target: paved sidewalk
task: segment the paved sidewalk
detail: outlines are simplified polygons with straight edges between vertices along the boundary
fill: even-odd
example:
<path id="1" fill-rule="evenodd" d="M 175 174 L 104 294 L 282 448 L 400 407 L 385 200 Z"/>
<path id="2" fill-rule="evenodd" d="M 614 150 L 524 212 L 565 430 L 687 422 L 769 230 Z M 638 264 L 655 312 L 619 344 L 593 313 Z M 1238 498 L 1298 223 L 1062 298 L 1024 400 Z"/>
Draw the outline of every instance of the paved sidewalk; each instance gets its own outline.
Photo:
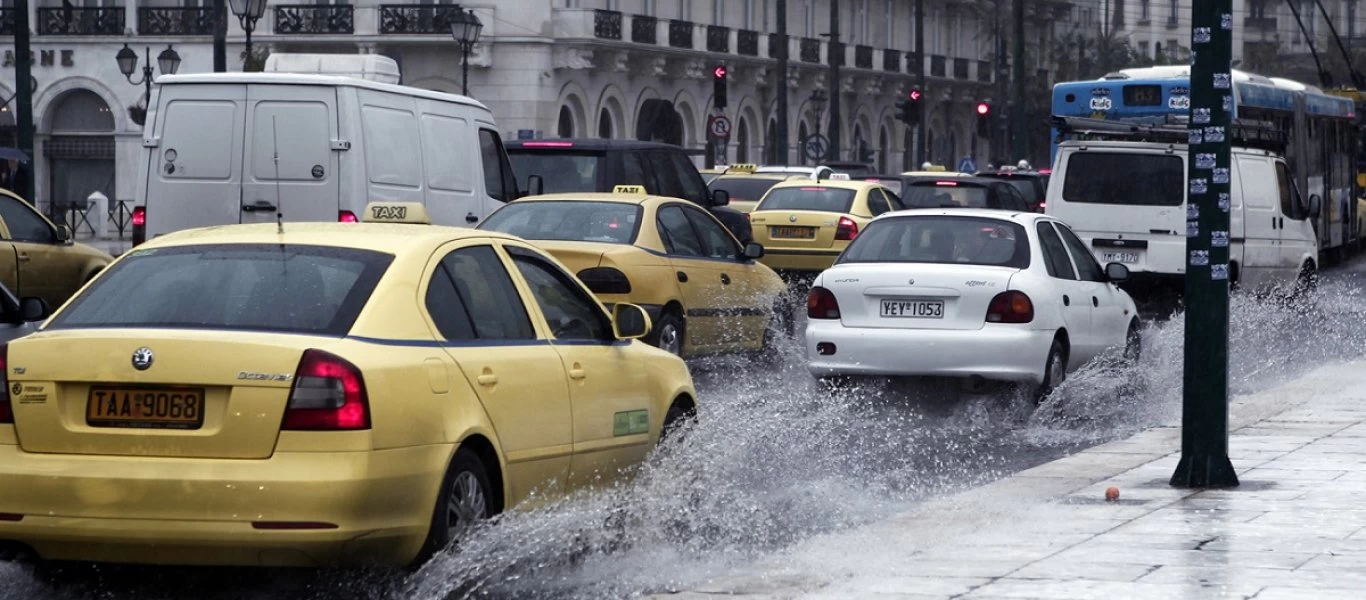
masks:
<path id="1" fill-rule="evenodd" d="M 777 598 L 1071 598 L 1160 599 L 1164 598 L 1355 599 L 1366 597 L 1366 362 L 1325 368 L 1279 388 L 1235 400 L 1230 454 L 1242 485 L 1234 490 L 1196 491 L 1171 488 L 1167 483 L 1179 458 L 1180 431 L 1177 427 L 1156 428 L 1043 465 L 989 485 L 922 505 L 909 513 L 853 531 L 821 536 L 745 570 L 746 574 L 718 580 L 689 592 L 661 597 L 714 598 L 718 595 Z M 1111 485 L 1122 490 L 1119 502 L 1104 502 L 1104 490 Z"/>

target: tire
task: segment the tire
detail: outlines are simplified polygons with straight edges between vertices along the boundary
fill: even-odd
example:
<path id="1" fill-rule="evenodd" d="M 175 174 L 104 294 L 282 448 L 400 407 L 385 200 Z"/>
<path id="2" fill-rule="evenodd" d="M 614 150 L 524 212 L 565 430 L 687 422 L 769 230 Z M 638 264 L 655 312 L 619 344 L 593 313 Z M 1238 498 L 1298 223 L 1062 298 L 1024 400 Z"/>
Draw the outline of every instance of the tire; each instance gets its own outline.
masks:
<path id="1" fill-rule="evenodd" d="M 1061 340 L 1055 339 L 1052 344 L 1045 362 L 1044 377 L 1042 384 L 1038 386 L 1034 393 L 1034 400 L 1036 404 L 1042 403 L 1066 378 L 1066 349 Z"/>
<path id="2" fill-rule="evenodd" d="M 663 444 L 666 438 L 686 435 L 686 429 L 697 420 L 695 411 L 684 407 L 681 403 L 676 402 L 671 405 L 666 414 L 661 432 L 659 443 Z"/>
<path id="3" fill-rule="evenodd" d="M 466 447 L 457 451 L 443 480 L 439 491 L 427 540 L 417 562 L 420 564 L 448 547 L 480 522 L 492 516 L 497 510 L 489 505 L 494 498 L 486 469 L 475 452 Z"/>
<path id="4" fill-rule="evenodd" d="M 685 346 L 686 324 L 682 317 L 672 310 L 663 314 L 656 324 L 650 336 L 651 345 L 681 357 Z"/>
<path id="5" fill-rule="evenodd" d="M 1305 264 L 1302 268 L 1299 276 L 1296 281 L 1293 296 L 1297 298 L 1313 293 L 1317 289 L 1319 277 L 1317 271 L 1312 264 Z"/>
<path id="6" fill-rule="evenodd" d="M 1135 319 L 1130 324 L 1126 336 L 1123 357 L 1128 364 L 1137 364 L 1141 358 L 1142 352 L 1142 342 L 1139 322 Z"/>

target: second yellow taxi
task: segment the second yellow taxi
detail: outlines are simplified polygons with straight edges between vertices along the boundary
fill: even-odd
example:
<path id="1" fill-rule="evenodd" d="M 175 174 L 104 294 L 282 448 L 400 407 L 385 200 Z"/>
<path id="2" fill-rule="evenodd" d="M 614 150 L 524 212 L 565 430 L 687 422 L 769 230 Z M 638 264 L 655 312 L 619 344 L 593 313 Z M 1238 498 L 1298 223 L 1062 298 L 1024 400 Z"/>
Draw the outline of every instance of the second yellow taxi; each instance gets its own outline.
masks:
<path id="1" fill-rule="evenodd" d="M 849 181 L 846 175 L 843 179 L 792 181 L 781 183 L 771 188 L 750 216 L 755 240 L 765 246 L 764 263 L 781 273 L 809 277 L 829 268 L 844 249 L 873 218 L 888 211 L 901 210 L 901 205 L 895 194 L 880 184 L 863 181 Z"/>
<path id="2" fill-rule="evenodd" d="M 724 173 L 709 182 L 708 189 L 726 191 L 729 196 L 729 206 L 744 213 L 752 212 L 765 193 L 775 185 L 784 181 L 795 179 L 810 179 L 806 176 L 783 173 L 756 173 L 757 165 L 751 164 L 735 164 L 726 169 Z"/>
<path id="3" fill-rule="evenodd" d="M 298 223 L 235 225 L 177 232 L 157 238 L 122 256 L 53 316 L 39 331 L 0 349 L 0 552 L 50 560 L 210 565 L 412 564 L 448 547 L 481 520 L 513 507 L 617 480 L 643 461 L 669 426 L 687 421 L 697 398 L 683 360 L 633 340 L 649 331 L 649 317 L 638 307 L 618 303 L 610 313 L 554 258 L 524 241 L 495 232 L 428 226 L 422 204 L 368 206 L 367 218 L 391 223 Z"/>
<path id="4" fill-rule="evenodd" d="M 616 186 L 614 193 L 555 194 L 524 198 L 500 208 L 481 224 L 480 229 L 503 232 L 530 240 L 565 263 L 607 305 L 625 301 L 644 307 L 651 315 L 655 327 L 646 340 L 672 353 L 684 356 L 765 349 L 775 331 L 788 332 L 790 324 L 778 303 L 786 287 L 773 271 L 757 261 L 765 252 L 760 244 L 741 246 L 720 222 L 709 213 L 682 199 L 647 195 L 641 186 Z"/>

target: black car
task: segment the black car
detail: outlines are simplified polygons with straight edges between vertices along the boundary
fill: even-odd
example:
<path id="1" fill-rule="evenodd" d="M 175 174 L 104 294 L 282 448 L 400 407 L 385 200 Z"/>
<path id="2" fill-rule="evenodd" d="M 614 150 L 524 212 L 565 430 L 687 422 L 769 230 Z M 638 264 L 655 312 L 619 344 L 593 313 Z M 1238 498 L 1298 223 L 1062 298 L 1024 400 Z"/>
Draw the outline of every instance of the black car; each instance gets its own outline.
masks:
<path id="1" fill-rule="evenodd" d="M 907 209 L 953 207 L 999 209 L 1026 212 L 1030 212 L 1031 208 L 1017 189 L 1008 183 L 989 178 L 953 176 L 940 178 L 910 177 L 904 178 L 901 193 L 902 203 Z"/>
<path id="2" fill-rule="evenodd" d="M 1024 197 L 1029 204 L 1033 212 L 1044 212 L 1046 191 L 1048 184 L 1049 174 L 1036 171 L 1012 170 L 1001 170 L 997 171 L 983 172 L 977 174 L 978 177 L 997 179 L 1007 182 L 1016 188 Z"/>
<path id="3" fill-rule="evenodd" d="M 871 164 L 851 161 L 832 161 L 821 164 L 829 167 L 838 173 L 846 173 L 852 176 L 866 175 L 874 172 L 874 168 Z"/>
<path id="4" fill-rule="evenodd" d="M 688 200 L 710 211 L 744 244 L 752 241 L 751 225 L 744 214 L 728 207 L 729 197 L 725 191 L 710 191 L 696 167 L 683 149 L 673 145 L 642 141 L 595 139 L 514 140 L 506 144 L 506 150 L 519 183 L 530 194 L 589 192 L 611 192 L 617 185 L 642 185 L 651 194 Z"/>

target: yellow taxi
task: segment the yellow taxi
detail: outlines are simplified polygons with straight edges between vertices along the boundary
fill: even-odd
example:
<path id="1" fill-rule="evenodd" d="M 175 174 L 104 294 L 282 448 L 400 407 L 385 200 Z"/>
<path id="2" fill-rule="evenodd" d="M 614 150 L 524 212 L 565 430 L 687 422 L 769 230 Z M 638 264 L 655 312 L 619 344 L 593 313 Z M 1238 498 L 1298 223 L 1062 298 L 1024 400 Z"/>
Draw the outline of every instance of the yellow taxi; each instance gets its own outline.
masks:
<path id="1" fill-rule="evenodd" d="M 112 256 L 91 246 L 73 242 L 71 230 L 65 226 L 56 226 L 27 202 L 8 190 L 0 189 L 0 281 L 17 296 L 41 298 L 52 307 L 59 306 L 95 275 L 113 261 Z"/>
<path id="2" fill-rule="evenodd" d="M 770 189 L 750 216 L 755 240 L 765 247 L 764 263 L 781 273 L 813 275 L 830 267 L 844 249 L 873 218 L 881 214 L 903 208 L 895 194 L 881 184 L 864 181 L 850 181 L 848 174 L 836 174 L 829 180 L 787 181 Z"/>
<path id="3" fill-rule="evenodd" d="M 697 398 L 685 363 L 675 356 L 632 340 L 647 334 L 650 319 L 639 307 L 618 303 L 610 313 L 558 261 L 525 241 L 495 232 L 428 226 L 421 204 L 367 206 L 368 223 L 299 223 L 235 225 L 184 231 L 157 238 L 122 256 L 53 316 L 38 332 L 1 347 L 0 431 L 0 542 L 43 560 L 206 565 L 414 564 L 458 539 L 473 523 L 504 510 L 624 476 L 653 449 L 665 428 L 690 418 Z"/>
<path id="4" fill-rule="evenodd" d="M 759 244 L 741 245 L 713 215 L 682 199 L 648 195 L 642 186 L 616 186 L 613 193 L 556 194 L 522 198 L 497 210 L 478 227 L 482 230 L 497 231 L 530 240 L 562 261 L 608 306 L 624 302 L 640 305 L 651 315 L 654 326 L 646 341 L 672 353 L 689 357 L 717 353 L 762 350 L 770 341 L 774 326 L 785 333 L 790 325 L 778 303 L 786 287 L 776 273 L 757 261 L 765 251 Z"/>
<path id="5" fill-rule="evenodd" d="M 793 179 L 810 179 L 806 176 L 780 173 L 756 173 L 757 165 L 751 164 L 734 164 L 725 173 L 709 182 L 709 189 L 726 191 L 729 196 L 729 207 L 745 213 L 750 213 L 769 189 L 778 183 Z"/>

